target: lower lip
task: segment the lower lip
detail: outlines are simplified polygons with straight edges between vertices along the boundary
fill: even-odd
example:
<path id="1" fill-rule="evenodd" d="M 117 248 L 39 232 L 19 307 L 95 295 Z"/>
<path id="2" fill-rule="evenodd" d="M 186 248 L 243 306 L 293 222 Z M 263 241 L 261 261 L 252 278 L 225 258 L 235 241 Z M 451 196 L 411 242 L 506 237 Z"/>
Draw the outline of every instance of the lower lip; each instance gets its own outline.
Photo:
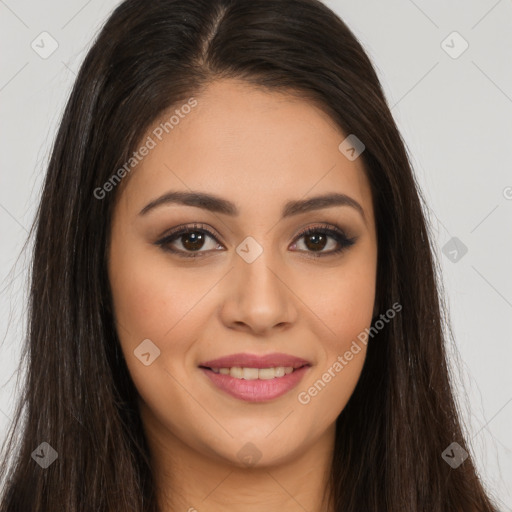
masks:
<path id="1" fill-rule="evenodd" d="M 238 399 L 251 402 L 259 402 L 271 400 L 280 397 L 296 387 L 311 366 L 305 366 L 295 370 L 291 373 L 284 376 L 266 380 L 254 379 L 256 380 L 248 380 L 235 378 L 228 375 L 217 373 L 205 368 L 200 368 L 217 387 L 228 394 Z"/>

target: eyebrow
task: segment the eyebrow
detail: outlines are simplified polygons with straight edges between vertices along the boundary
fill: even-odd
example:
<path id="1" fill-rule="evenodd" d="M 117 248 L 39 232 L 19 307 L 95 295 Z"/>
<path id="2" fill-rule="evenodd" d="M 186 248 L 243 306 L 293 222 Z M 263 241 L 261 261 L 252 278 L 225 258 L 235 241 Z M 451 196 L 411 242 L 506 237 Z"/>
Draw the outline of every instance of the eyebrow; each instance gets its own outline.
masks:
<path id="1" fill-rule="evenodd" d="M 160 206 L 170 204 L 179 204 L 201 208 L 206 210 L 231 216 L 238 216 L 240 212 L 236 205 L 230 201 L 211 194 L 193 191 L 189 192 L 179 191 L 170 191 L 148 203 L 139 213 L 139 215 L 145 215 L 150 211 Z M 361 205 L 354 199 L 344 194 L 336 193 L 329 193 L 303 200 L 296 200 L 288 201 L 284 206 L 282 212 L 282 217 L 285 218 L 315 210 L 327 208 L 335 206 L 348 206 L 353 208 L 359 212 L 366 223 L 365 212 Z"/>

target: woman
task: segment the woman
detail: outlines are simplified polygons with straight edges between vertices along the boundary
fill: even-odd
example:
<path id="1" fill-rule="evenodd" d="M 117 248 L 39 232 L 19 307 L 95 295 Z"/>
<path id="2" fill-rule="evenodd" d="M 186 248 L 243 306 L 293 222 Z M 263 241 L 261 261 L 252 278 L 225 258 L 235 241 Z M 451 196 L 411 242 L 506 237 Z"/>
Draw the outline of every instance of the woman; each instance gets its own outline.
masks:
<path id="1" fill-rule="evenodd" d="M 447 370 L 442 315 L 428 233 L 419 194 L 403 144 L 370 61 L 346 24 L 316 0 L 244 1 L 236 0 L 153 1 L 127 0 L 114 11 L 84 61 L 60 125 L 36 219 L 28 338 L 29 373 L 16 421 L 23 429 L 16 457 L 4 472 L 6 483 L 0 511 L 250 511 L 254 510 L 488 512 L 496 510 L 479 480 L 461 429 Z M 7 453 L 14 454 L 13 436 Z"/>

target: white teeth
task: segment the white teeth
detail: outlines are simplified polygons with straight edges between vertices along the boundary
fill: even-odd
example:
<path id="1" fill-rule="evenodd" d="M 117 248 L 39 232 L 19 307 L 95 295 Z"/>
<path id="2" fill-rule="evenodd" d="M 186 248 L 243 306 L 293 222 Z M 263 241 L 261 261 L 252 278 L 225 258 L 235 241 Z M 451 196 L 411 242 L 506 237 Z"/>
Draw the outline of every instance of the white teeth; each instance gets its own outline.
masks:
<path id="1" fill-rule="evenodd" d="M 263 369 L 244 367 L 245 368 L 237 367 L 230 368 L 226 368 L 212 369 L 213 372 L 231 376 L 235 378 L 247 380 L 257 380 L 255 379 L 266 380 L 282 377 L 293 372 L 294 368 L 292 367 L 284 367 L 262 368 Z"/>
<path id="2" fill-rule="evenodd" d="M 242 368 L 241 371 L 242 374 L 241 377 L 246 380 L 253 380 L 258 379 L 259 371 L 257 368 Z M 234 369 L 230 370 L 233 371 L 233 370 Z"/>

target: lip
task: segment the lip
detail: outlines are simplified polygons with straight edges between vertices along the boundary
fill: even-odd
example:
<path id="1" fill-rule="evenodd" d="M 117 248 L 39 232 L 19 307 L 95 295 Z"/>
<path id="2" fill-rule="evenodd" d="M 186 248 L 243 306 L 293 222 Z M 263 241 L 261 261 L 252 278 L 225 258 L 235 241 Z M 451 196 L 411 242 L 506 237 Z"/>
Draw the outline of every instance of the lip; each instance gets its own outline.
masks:
<path id="1" fill-rule="evenodd" d="M 260 368 L 279 367 L 292 367 L 296 369 L 306 365 L 311 367 L 311 362 L 304 359 L 283 353 L 274 353 L 263 355 L 244 353 L 238 353 L 216 359 L 203 362 L 199 364 L 200 367 L 211 368 L 222 368 L 241 367 Z"/>
<path id="2" fill-rule="evenodd" d="M 214 373 L 211 369 L 202 367 L 201 370 L 217 388 L 231 396 L 238 399 L 249 402 L 263 402 L 275 399 L 287 393 L 297 386 L 307 372 L 311 369 L 311 365 L 307 365 L 294 370 L 293 372 L 282 377 L 278 377 L 267 380 L 248 380 L 235 378 L 228 375 Z"/>
<path id="3" fill-rule="evenodd" d="M 201 370 L 218 389 L 238 399 L 251 402 L 262 402 L 275 399 L 285 394 L 297 386 L 311 366 L 311 362 L 298 357 L 283 353 L 274 353 L 263 355 L 244 353 L 239 353 L 203 362 L 199 364 Z M 278 367 L 293 367 L 294 371 L 281 377 L 265 380 L 256 379 L 252 380 L 238 379 L 231 376 L 213 372 L 210 368 L 231 368 L 233 367 L 261 368 Z"/>

